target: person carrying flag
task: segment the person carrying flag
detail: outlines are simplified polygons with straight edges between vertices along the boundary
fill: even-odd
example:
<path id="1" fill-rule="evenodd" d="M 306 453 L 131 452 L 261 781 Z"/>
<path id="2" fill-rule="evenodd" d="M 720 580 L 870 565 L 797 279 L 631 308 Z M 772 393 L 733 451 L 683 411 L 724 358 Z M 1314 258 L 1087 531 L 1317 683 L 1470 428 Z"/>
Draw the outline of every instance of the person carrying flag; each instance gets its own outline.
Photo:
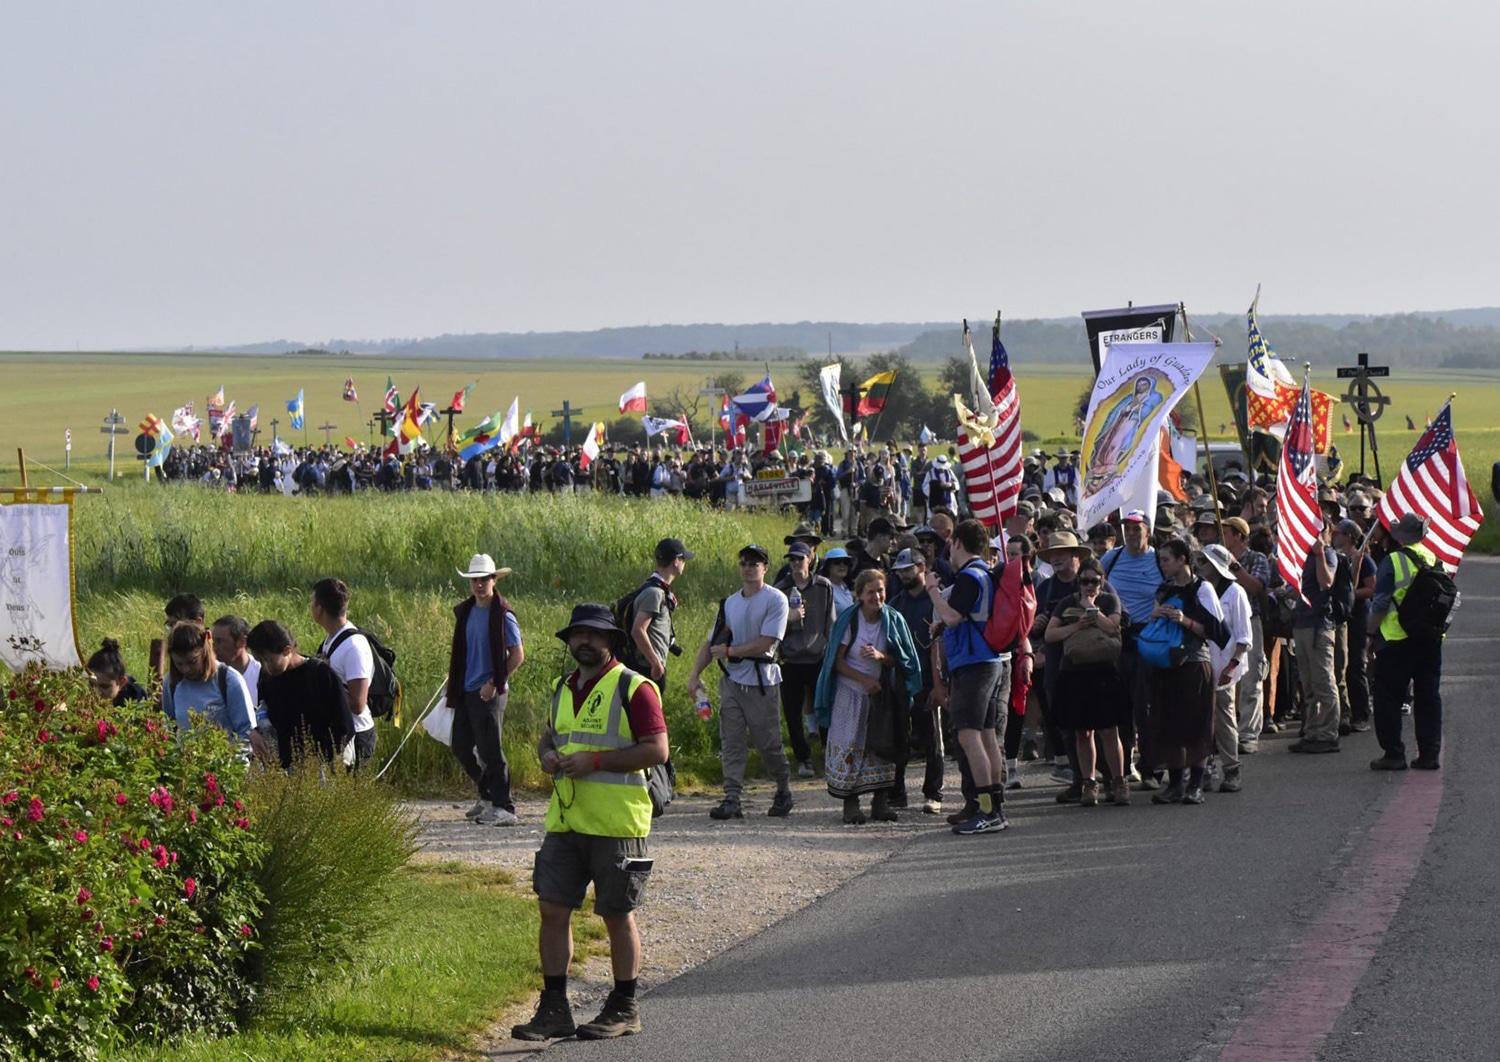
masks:
<path id="1" fill-rule="evenodd" d="M 1441 693 L 1442 637 L 1412 636 L 1401 623 L 1400 607 L 1420 569 L 1439 565 L 1433 551 L 1422 543 L 1428 532 L 1429 520 L 1409 512 L 1387 529 L 1394 548 L 1380 561 L 1367 626 L 1374 661 L 1372 686 L 1375 732 L 1383 753 L 1369 764 L 1372 770 L 1439 769 L 1442 735 L 1442 704 Z M 1412 692 L 1412 714 L 1418 755 L 1408 763 L 1402 732 L 1402 708 L 1409 688 Z"/>

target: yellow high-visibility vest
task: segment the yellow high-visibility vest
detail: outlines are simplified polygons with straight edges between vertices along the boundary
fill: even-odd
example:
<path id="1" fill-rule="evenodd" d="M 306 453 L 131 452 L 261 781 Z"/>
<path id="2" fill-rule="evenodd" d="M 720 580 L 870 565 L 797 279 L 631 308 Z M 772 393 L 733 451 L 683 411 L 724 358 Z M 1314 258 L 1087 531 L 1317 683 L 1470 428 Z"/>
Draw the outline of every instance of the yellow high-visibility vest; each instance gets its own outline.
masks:
<path id="1" fill-rule="evenodd" d="M 596 771 L 580 778 L 556 778 L 544 823 L 547 832 L 575 832 L 606 837 L 646 837 L 653 817 L 645 770 L 625 772 Z M 630 747 L 635 744 L 625 705 L 641 683 L 651 681 L 616 662 L 599 678 L 582 704 L 574 705 L 574 693 L 562 679 L 554 687 L 552 726 L 558 753 L 567 755 L 578 752 L 600 752 Z M 628 674 L 628 683 L 620 681 Z"/>
<path id="2" fill-rule="evenodd" d="M 1400 624 L 1398 610 L 1418 570 L 1416 565 L 1404 554 L 1398 551 L 1390 554 L 1395 578 L 1395 586 L 1389 611 L 1384 615 L 1380 627 L 1380 634 L 1386 642 L 1405 640 L 1408 636 Z M 1435 555 L 1420 543 L 1405 548 L 1410 549 L 1430 565 L 1437 564 Z"/>

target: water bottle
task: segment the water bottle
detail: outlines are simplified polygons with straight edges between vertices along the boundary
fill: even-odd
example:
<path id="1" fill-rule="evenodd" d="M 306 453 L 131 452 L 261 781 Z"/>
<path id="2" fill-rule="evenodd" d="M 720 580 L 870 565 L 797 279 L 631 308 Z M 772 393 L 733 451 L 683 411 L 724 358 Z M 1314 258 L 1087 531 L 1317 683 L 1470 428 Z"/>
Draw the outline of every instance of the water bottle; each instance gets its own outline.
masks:
<path id="1" fill-rule="evenodd" d="M 788 604 L 790 612 L 794 612 L 802 607 L 803 599 L 799 590 L 794 585 L 789 591 L 787 595 Z M 792 615 L 789 619 L 789 625 L 798 630 L 802 624 L 802 620 Z"/>
<path id="2" fill-rule="evenodd" d="M 696 702 L 696 709 L 698 717 L 703 721 L 707 721 L 712 716 L 712 706 L 707 694 L 706 690 L 700 690 Z"/>

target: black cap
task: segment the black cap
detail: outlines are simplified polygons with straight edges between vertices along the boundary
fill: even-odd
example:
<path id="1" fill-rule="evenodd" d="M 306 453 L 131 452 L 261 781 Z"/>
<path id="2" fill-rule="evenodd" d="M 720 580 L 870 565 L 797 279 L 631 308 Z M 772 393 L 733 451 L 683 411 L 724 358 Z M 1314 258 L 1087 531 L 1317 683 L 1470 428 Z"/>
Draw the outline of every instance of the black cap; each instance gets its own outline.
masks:
<path id="1" fill-rule="evenodd" d="M 609 632 L 618 636 L 625 634 L 614 622 L 612 612 L 608 606 L 596 603 L 584 603 L 574 606 L 568 625 L 556 633 L 557 638 L 566 641 L 571 630 L 578 627 L 585 627 Z"/>
<path id="2" fill-rule="evenodd" d="M 794 556 L 801 556 L 810 558 L 814 555 L 812 549 L 807 543 L 799 541 L 795 541 L 789 547 L 785 555 L 788 559 Z"/>
<path id="3" fill-rule="evenodd" d="M 665 564 L 680 557 L 685 560 L 695 560 L 695 553 L 687 549 L 681 540 L 674 538 L 663 538 L 656 547 L 655 556 L 659 563 Z"/>
<path id="4" fill-rule="evenodd" d="M 752 556 L 758 559 L 763 563 L 768 564 L 770 559 L 769 554 L 765 548 L 756 544 L 749 544 L 740 550 L 738 555 L 741 559 L 748 555 Z"/>
<path id="5" fill-rule="evenodd" d="M 868 523 L 867 532 L 868 536 L 873 536 L 883 534 L 894 534 L 894 526 L 891 520 L 885 517 L 877 517 Z"/>

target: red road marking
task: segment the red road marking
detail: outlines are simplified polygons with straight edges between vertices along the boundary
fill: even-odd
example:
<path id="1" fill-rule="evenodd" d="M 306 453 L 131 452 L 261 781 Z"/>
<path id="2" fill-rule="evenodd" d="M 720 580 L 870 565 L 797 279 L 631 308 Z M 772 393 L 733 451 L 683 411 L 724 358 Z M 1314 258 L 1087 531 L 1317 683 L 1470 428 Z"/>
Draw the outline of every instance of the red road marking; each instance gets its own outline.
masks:
<path id="1" fill-rule="evenodd" d="M 1281 972 L 1259 995 L 1219 1056 L 1221 1062 L 1295 1062 L 1313 1059 L 1353 995 L 1415 875 L 1437 817 L 1443 791 L 1442 772 L 1409 771 L 1357 853 L 1340 876 L 1328 907 L 1312 921 L 1306 934 L 1280 959 Z"/>

